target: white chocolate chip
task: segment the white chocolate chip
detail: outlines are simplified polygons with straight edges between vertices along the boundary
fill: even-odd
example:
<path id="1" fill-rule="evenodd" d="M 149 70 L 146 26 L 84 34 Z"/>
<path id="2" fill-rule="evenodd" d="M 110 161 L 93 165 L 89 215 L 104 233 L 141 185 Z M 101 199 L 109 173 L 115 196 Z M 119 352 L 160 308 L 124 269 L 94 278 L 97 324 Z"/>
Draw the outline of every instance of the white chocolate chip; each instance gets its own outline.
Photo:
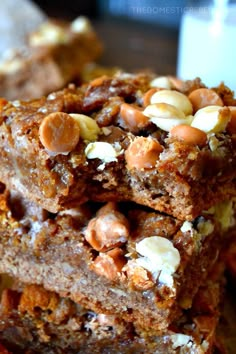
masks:
<path id="1" fill-rule="evenodd" d="M 88 159 L 93 159 L 97 158 L 101 160 L 104 164 L 111 162 L 116 162 L 118 157 L 122 152 L 120 145 L 116 145 L 115 148 L 113 145 L 106 142 L 94 142 L 88 144 L 85 150 L 85 154 Z"/>
<path id="2" fill-rule="evenodd" d="M 87 33 L 92 31 L 92 27 L 90 22 L 87 18 L 83 16 L 80 16 L 74 20 L 71 24 L 71 30 L 76 33 Z"/>
<path id="3" fill-rule="evenodd" d="M 51 45 L 49 44 L 54 45 L 63 43 L 67 43 L 67 39 L 66 34 L 63 28 L 53 23 L 48 22 L 43 24 L 42 24 L 38 31 L 31 34 L 29 38 L 29 42 L 31 46 L 36 46 Z"/>
<path id="4" fill-rule="evenodd" d="M 183 111 L 172 105 L 167 103 L 156 103 L 150 105 L 146 107 L 143 113 L 145 116 L 149 117 L 151 122 L 161 129 L 168 132 L 174 127 L 181 124 L 185 124 L 190 125 L 192 121 L 193 117 L 191 115 L 186 117 Z"/>
<path id="5" fill-rule="evenodd" d="M 172 242 L 167 239 L 163 237 L 157 236 L 152 236 L 142 240 L 136 244 L 136 251 L 142 256 L 136 260 L 138 264 L 149 270 L 156 278 L 160 272 L 165 273 L 170 276 L 175 272 L 178 267 L 180 263 L 180 255 L 178 250 L 173 246 Z M 161 276 L 164 278 L 164 275 Z"/>
<path id="6" fill-rule="evenodd" d="M 168 77 L 164 76 L 159 76 L 161 77 L 158 77 L 154 79 L 150 82 L 150 86 L 152 87 L 156 87 L 170 90 L 172 88 L 172 84 L 170 79 Z"/>
<path id="7" fill-rule="evenodd" d="M 192 122 L 191 125 L 192 126 L 201 130 L 207 133 L 216 133 L 223 132 L 231 118 L 231 114 L 229 109 L 225 107 L 223 108 L 220 106 L 208 106 L 198 110 L 195 114 Z"/>
<path id="8" fill-rule="evenodd" d="M 173 349 L 177 349 L 177 348 L 185 346 L 189 346 L 189 344 L 193 344 L 193 337 L 191 336 L 180 333 L 178 333 L 170 335 L 170 338 L 173 344 Z"/>
<path id="9" fill-rule="evenodd" d="M 160 90 L 153 94 L 150 100 L 151 104 L 158 103 L 167 103 L 172 105 L 179 109 L 179 110 L 184 112 L 185 115 L 191 115 L 193 111 L 192 105 L 188 97 L 181 93 L 177 91 L 173 90 Z"/>
<path id="10" fill-rule="evenodd" d="M 88 116 L 81 114 L 70 114 L 70 116 L 74 118 L 78 124 L 80 129 L 80 135 L 84 141 L 96 141 L 99 134 L 101 131 L 95 120 Z"/>
<path id="11" fill-rule="evenodd" d="M 180 230 L 180 231 L 184 233 L 186 232 L 190 232 L 192 233 L 194 229 L 193 226 L 193 224 L 192 223 L 188 221 L 184 221 L 184 222 L 181 227 Z"/>

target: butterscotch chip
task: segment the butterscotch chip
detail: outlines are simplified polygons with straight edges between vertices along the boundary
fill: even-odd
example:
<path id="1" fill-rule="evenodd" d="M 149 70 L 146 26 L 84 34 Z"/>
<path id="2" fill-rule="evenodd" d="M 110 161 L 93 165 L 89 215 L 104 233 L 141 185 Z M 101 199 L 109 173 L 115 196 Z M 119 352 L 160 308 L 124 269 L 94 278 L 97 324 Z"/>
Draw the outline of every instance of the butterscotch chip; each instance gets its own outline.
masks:
<path id="1" fill-rule="evenodd" d="M 123 214 L 116 210 L 110 210 L 111 203 L 109 203 L 107 208 L 106 206 L 99 212 L 95 218 L 91 219 L 85 231 L 85 237 L 87 241 L 95 250 L 100 251 L 105 251 L 123 244 L 127 241 L 129 233 L 129 224 L 127 219 Z"/>
<path id="2" fill-rule="evenodd" d="M 123 252 L 120 248 L 116 248 L 111 250 L 106 253 L 100 253 L 100 254 L 95 260 L 93 266 L 94 271 L 99 275 L 103 276 L 107 278 L 112 281 L 116 280 L 121 270 L 126 263 L 126 260 L 124 256 Z"/>
<path id="3" fill-rule="evenodd" d="M 191 92 L 188 97 L 192 104 L 194 112 L 202 108 L 213 105 L 219 106 L 223 106 L 223 102 L 219 95 L 214 91 L 212 89 L 204 88 L 200 88 Z"/>
<path id="4" fill-rule="evenodd" d="M 61 112 L 55 112 L 57 113 L 52 113 L 45 117 L 42 122 L 39 129 L 39 137 L 41 142 L 46 149 L 52 152 L 61 153 L 67 153 L 71 151 L 75 148 L 79 141 L 80 135 L 80 130 L 79 125 L 73 117 L 68 114 Z"/>
<path id="5" fill-rule="evenodd" d="M 201 130 L 197 128 L 191 127 L 192 126 L 182 124 L 174 127 L 170 130 L 170 136 L 174 137 L 187 143 L 193 145 L 203 146 L 206 145 L 207 141 L 207 134 Z"/>
<path id="6" fill-rule="evenodd" d="M 159 142 L 153 139 L 149 138 L 142 137 L 138 137 L 131 143 L 125 153 L 125 157 L 127 164 L 127 166 L 130 170 L 131 168 L 144 169 L 149 169 L 154 167 L 156 162 L 158 159 L 159 155 L 162 151 L 163 149 Z"/>
<path id="7" fill-rule="evenodd" d="M 144 114 L 139 107 L 136 107 L 130 104 L 124 103 L 121 106 L 120 110 L 120 114 L 121 118 L 127 126 L 131 132 L 137 132 L 141 129 L 145 128 L 145 126 L 147 126 L 149 122 L 149 118 L 146 116 Z"/>

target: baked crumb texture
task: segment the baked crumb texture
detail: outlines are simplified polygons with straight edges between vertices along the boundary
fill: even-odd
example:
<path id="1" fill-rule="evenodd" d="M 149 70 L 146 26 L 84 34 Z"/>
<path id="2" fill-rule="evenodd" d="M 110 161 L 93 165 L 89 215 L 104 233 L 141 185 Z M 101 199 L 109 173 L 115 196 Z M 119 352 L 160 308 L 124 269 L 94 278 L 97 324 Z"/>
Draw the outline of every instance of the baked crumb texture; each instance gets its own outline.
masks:
<path id="1" fill-rule="evenodd" d="M 51 212 L 55 213 L 74 204 L 81 204 L 88 200 L 104 202 L 111 201 L 133 201 L 184 220 L 192 220 L 220 201 L 229 199 L 236 194 L 235 182 L 236 168 L 235 145 L 235 102 L 232 92 L 223 85 L 213 90 L 207 90 L 199 80 L 184 83 L 178 88 L 168 90 L 151 86 L 155 83 L 154 74 L 146 73 L 135 74 L 117 73 L 113 77 L 103 76 L 79 87 L 70 85 L 64 90 L 53 93 L 46 97 L 26 102 L 1 100 L 0 117 L 0 180 L 6 184 L 8 188 L 17 190 L 30 200 L 34 201 Z M 218 105 L 201 108 L 204 103 L 195 102 L 202 94 L 201 89 L 213 92 L 219 99 Z M 191 94 L 193 103 L 189 100 Z"/>
<path id="2" fill-rule="evenodd" d="M 0 272 L 9 274 L 23 282 L 43 285 L 48 290 L 55 291 L 64 297 L 68 297 L 95 312 L 118 316 L 129 322 L 133 322 L 138 327 L 163 332 L 186 309 L 191 308 L 193 298 L 199 288 L 206 280 L 210 271 L 217 259 L 222 240 L 233 223 L 234 207 L 232 202 L 222 207 L 229 212 L 219 223 L 217 211 L 221 209 L 221 205 L 190 222 L 184 222 L 157 212 L 143 209 L 133 204 L 124 204 L 108 203 L 102 206 L 93 204 L 89 204 L 55 214 L 48 213 L 32 203 L 26 202 L 16 193 L 11 194 L 5 190 L 1 196 L 1 215 Z"/>
<path id="3" fill-rule="evenodd" d="M 56 293 L 45 290 L 42 286 L 16 284 L 11 288 L 5 289 L 2 294 L 0 309 L 1 314 L 0 329 L 0 339 L 2 346 L 1 353 L 66 353 L 70 354 L 75 353 L 115 353 L 148 353 L 158 353 L 162 354 L 171 353 L 211 353 L 215 343 L 215 330 L 217 325 L 219 314 L 218 308 L 223 288 L 222 279 L 222 266 L 218 263 L 214 271 L 214 277 L 210 276 L 204 286 L 199 289 L 194 299 L 191 310 L 185 310 L 181 317 L 170 325 L 164 334 L 158 333 L 152 334 L 142 331 L 131 323 L 127 323 L 114 315 L 98 314 L 91 310 L 86 309 L 67 298 L 60 298 Z M 9 351 L 5 350 L 4 345 Z"/>

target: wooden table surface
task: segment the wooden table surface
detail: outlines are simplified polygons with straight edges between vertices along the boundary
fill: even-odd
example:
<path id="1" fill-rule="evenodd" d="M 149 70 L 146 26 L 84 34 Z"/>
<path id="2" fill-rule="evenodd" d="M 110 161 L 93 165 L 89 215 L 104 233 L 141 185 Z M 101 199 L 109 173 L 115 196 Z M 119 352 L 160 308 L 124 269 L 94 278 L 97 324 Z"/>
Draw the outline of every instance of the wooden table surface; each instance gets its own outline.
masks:
<path id="1" fill-rule="evenodd" d="M 114 66 L 118 66 L 128 71 L 132 71 L 142 69 L 150 69 L 161 75 L 165 75 L 169 74 L 176 75 L 177 50 L 178 44 L 178 32 L 172 29 L 160 27 L 155 25 L 115 19 L 109 19 L 101 20 L 92 21 L 97 32 L 104 44 L 104 52 L 100 62 L 105 65 Z"/>

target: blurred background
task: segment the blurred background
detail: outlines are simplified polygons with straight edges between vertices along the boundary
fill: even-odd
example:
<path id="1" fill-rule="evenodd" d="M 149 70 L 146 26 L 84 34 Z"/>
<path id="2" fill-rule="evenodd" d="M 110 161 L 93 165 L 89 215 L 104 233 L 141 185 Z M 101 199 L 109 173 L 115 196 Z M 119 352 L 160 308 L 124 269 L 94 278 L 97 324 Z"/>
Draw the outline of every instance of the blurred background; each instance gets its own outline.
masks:
<path id="1" fill-rule="evenodd" d="M 231 44 L 235 42 L 236 34 L 236 0 L 139 0 L 83 0 L 36 0 L 37 4 L 51 16 L 72 19 L 81 14 L 88 16 L 93 22 L 96 30 L 104 42 L 105 50 L 100 64 L 122 67 L 127 70 L 151 69 L 160 75 L 176 75 L 184 79 L 191 79 L 199 75 L 208 86 L 217 86 L 222 79 L 227 85 L 236 91 L 236 76 L 234 69 L 236 58 L 236 53 Z"/>
<path id="2" fill-rule="evenodd" d="M 174 75 L 176 71 L 177 49 L 178 37 L 181 14 L 181 7 L 184 7 L 185 1 L 165 0 L 158 1 L 152 0 L 99 0 L 95 1 L 89 0 L 83 1 L 67 0 L 66 2 L 62 0 L 37 0 L 36 3 L 51 16 L 72 19 L 81 14 L 88 16 L 92 21 L 97 32 L 103 41 L 105 49 L 104 54 L 100 61 L 104 65 L 112 65 L 121 67 L 127 70 L 137 70 L 145 68 L 153 70 L 159 74 L 170 74 Z"/>

